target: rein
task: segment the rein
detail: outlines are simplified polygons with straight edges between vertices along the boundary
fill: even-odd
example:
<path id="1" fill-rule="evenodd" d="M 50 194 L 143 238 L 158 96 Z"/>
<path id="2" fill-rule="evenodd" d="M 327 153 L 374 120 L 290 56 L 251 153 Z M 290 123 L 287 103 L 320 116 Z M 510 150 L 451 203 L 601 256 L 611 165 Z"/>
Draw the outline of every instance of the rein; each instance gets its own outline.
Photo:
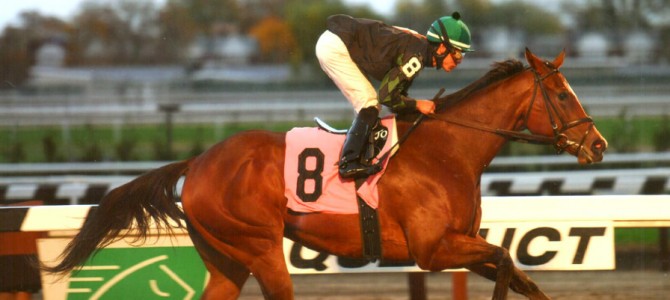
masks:
<path id="1" fill-rule="evenodd" d="M 553 137 L 535 134 L 496 128 L 492 128 L 484 125 L 467 121 L 433 115 L 431 118 L 463 127 L 496 134 L 512 141 L 536 144 L 553 145 L 556 150 L 559 154 L 571 147 L 575 148 L 576 153 L 582 152 L 584 141 L 594 126 L 592 118 L 588 116 L 574 121 L 566 122 L 560 114 L 554 103 L 552 103 L 543 82 L 546 78 L 559 73 L 558 69 L 553 67 L 548 63 L 545 64 L 553 69 L 551 72 L 543 76 L 533 69 L 529 68 L 533 73 L 535 78 L 533 95 L 528 109 L 524 117 L 524 123 L 523 128 L 528 128 L 528 123 L 531 111 L 535 103 L 539 89 L 541 93 L 553 131 Z M 563 133 L 572 128 L 585 123 L 590 123 L 579 144 L 571 140 Z M 560 126 L 556 121 L 556 117 L 560 122 Z"/>

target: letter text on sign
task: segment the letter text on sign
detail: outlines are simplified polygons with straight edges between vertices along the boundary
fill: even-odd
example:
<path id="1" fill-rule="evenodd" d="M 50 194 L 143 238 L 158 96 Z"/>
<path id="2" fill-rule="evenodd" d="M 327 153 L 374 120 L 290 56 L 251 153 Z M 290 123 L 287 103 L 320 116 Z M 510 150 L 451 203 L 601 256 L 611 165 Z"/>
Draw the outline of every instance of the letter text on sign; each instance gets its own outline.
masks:
<path id="1" fill-rule="evenodd" d="M 482 231 L 480 232 L 489 243 L 507 248 L 519 267 L 526 270 L 601 270 L 614 269 L 614 250 L 613 223 L 604 221 L 596 222 L 532 222 L 493 222 L 482 225 Z"/>

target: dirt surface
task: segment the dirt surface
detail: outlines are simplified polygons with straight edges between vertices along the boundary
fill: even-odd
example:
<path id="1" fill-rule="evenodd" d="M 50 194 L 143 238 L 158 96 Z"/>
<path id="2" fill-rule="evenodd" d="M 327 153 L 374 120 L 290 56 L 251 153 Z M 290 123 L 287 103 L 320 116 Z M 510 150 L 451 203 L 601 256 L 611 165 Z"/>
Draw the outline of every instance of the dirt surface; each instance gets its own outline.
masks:
<path id="1" fill-rule="evenodd" d="M 670 299 L 670 273 L 654 270 L 555 272 L 527 272 L 544 292 L 554 299 L 626 299 L 645 300 Z M 316 299 L 339 300 L 351 299 L 356 300 L 370 299 L 375 300 L 409 299 L 408 274 L 394 273 L 378 273 L 376 274 L 339 274 L 314 276 L 310 275 L 297 275 L 293 277 L 296 299 L 318 300 Z M 452 273 L 426 273 L 427 299 L 452 299 Z M 467 275 L 468 299 L 490 299 L 494 283 L 471 273 Z M 240 299 L 263 299 L 256 280 L 250 279 L 244 289 Z M 511 291 L 509 299 L 527 299 Z"/>

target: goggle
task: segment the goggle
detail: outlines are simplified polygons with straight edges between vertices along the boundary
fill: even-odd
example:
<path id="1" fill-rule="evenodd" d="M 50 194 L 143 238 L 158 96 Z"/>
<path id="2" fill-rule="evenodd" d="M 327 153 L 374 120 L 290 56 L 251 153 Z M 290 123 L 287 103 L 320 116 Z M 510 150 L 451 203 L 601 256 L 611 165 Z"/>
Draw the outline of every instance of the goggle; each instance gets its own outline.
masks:
<path id="1" fill-rule="evenodd" d="M 455 62 L 462 60 L 465 55 L 461 50 L 453 48 L 452 52 L 446 51 L 442 54 L 435 54 L 436 62 L 436 69 L 439 70 L 442 66 L 444 60 L 447 56 L 451 54 Z"/>

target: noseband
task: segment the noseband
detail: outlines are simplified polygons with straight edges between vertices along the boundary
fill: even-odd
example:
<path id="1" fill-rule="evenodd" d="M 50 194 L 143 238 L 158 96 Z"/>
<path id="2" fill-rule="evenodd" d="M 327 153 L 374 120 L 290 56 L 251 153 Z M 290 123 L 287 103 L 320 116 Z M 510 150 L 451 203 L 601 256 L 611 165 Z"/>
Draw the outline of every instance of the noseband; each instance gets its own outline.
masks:
<path id="1" fill-rule="evenodd" d="M 574 150 L 576 155 L 583 150 L 583 146 L 586 138 L 594 126 L 594 123 L 591 117 L 587 116 L 583 118 L 571 121 L 566 121 L 560 113 L 555 104 L 551 101 L 543 82 L 547 78 L 553 75 L 561 73 L 547 61 L 546 66 L 550 67 L 552 71 L 542 77 L 535 69 L 529 68 L 533 73 L 535 77 L 533 95 L 530 104 L 526 113 L 523 117 L 524 122 L 523 129 L 527 129 L 530 115 L 536 100 L 539 88 L 541 93 L 553 131 L 553 137 L 535 134 L 502 129 L 495 129 L 467 121 L 453 119 L 435 115 L 430 117 L 461 126 L 494 133 L 512 141 L 538 144 L 553 145 L 556 150 L 559 154 L 570 148 Z M 589 125 L 579 143 L 570 140 L 565 133 L 567 130 L 588 122 Z"/>

